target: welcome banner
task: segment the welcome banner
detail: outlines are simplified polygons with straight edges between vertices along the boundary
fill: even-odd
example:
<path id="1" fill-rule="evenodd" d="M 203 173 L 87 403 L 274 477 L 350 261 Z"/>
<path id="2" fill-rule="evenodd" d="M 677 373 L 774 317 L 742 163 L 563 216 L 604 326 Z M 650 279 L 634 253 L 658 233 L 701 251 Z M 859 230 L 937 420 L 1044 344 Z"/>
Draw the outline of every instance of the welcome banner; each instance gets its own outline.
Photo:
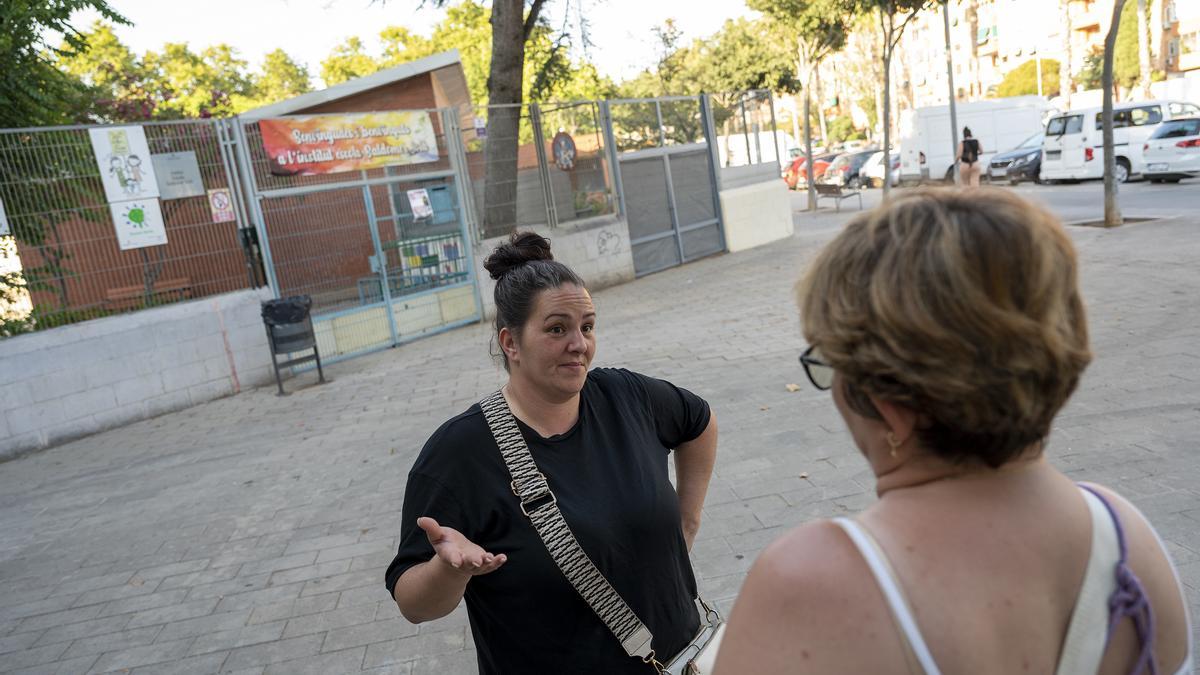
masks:
<path id="1" fill-rule="evenodd" d="M 275 175 L 311 175 L 362 170 L 394 165 L 406 165 L 438 161 L 437 140 L 429 112 L 397 111 L 373 113 L 301 116 L 259 120 L 263 145 L 270 161 L 270 172 Z"/>

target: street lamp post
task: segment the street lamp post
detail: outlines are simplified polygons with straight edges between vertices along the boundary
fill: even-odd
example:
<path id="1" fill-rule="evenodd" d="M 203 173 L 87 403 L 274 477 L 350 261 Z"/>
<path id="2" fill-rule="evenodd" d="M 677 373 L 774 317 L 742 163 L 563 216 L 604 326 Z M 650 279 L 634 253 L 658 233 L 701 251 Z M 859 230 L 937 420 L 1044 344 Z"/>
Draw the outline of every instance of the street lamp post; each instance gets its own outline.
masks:
<path id="1" fill-rule="evenodd" d="M 1043 96 L 1043 85 L 1042 66 L 1040 58 L 1040 54 L 1036 47 L 1032 50 L 1035 57 L 1036 67 L 1037 93 L 1039 97 Z"/>
<path id="2" fill-rule="evenodd" d="M 956 95 L 953 76 L 953 71 L 949 16 L 950 6 L 949 0 L 942 0 L 944 25 L 946 58 L 949 92 L 949 108 L 951 125 L 953 168 L 953 178 L 956 185 L 960 183 L 960 176 L 958 156 L 958 132 L 956 102 Z"/>

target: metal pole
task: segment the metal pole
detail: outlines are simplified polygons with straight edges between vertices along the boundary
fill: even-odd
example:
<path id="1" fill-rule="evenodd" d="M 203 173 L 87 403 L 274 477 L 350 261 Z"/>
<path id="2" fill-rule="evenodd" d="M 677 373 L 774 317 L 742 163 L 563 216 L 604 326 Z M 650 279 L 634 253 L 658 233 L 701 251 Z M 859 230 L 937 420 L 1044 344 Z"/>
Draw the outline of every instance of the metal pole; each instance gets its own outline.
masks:
<path id="1" fill-rule="evenodd" d="M 379 275 L 381 287 L 381 291 L 392 339 L 392 346 L 399 344 L 399 335 L 392 303 L 388 273 L 388 258 L 382 247 L 382 243 L 378 231 L 378 220 L 374 205 L 370 185 L 362 185 L 362 191 L 368 223 L 368 227 L 379 265 Z M 403 250 L 397 251 L 403 256 Z"/>
<path id="2" fill-rule="evenodd" d="M 529 117 L 533 133 L 535 149 L 538 162 L 539 174 L 543 189 L 543 195 L 547 218 L 547 227 L 557 227 L 557 216 L 551 181 L 545 149 L 545 142 L 539 105 L 535 104 L 529 104 Z"/>
<path id="3" fill-rule="evenodd" d="M 616 203 L 621 217 L 628 221 L 628 216 L 620 171 L 619 158 L 619 151 L 616 145 L 611 110 L 611 102 L 602 100 L 599 105 L 602 127 L 604 131 L 604 140 L 608 156 L 613 188 L 615 192 Z"/>
<path id="4" fill-rule="evenodd" d="M 463 250 L 461 254 L 465 259 L 469 279 L 473 288 L 478 316 L 482 319 L 484 306 L 482 292 L 477 278 L 475 248 L 472 236 L 477 226 L 473 209 L 468 206 L 468 191 L 470 183 L 469 166 L 466 157 L 466 152 L 462 139 L 462 134 L 456 110 L 452 108 L 441 109 L 451 167 L 456 171 L 453 178 L 460 206 L 460 234 L 463 240 Z"/>
<path id="5" fill-rule="evenodd" d="M 778 137 L 776 127 L 776 121 L 772 95 L 770 91 L 766 92 L 771 118 L 771 131 L 775 155 L 775 159 L 781 171 L 783 166 L 783 161 L 780 155 Z"/>
<path id="6" fill-rule="evenodd" d="M 712 111 L 712 103 L 710 94 L 702 94 L 699 98 L 701 114 L 708 153 L 710 176 L 712 183 L 713 206 L 718 222 L 718 227 L 721 237 L 721 250 L 727 250 L 727 244 L 724 229 L 724 223 L 720 198 L 721 185 L 718 148 L 714 145 L 716 138 L 715 121 Z"/>
<path id="7" fill-rule="evenodd" d="M 952 54 L 950 33 L 949 6 L 949 0 L 942 0 L 944 25 L 946 58 L 949 92 L 949 106 L 951 127 L 953 167 L 954 184 L 960 184 L 960 176 L 958 156 L 958 129 L 956 105 L 956 95 L 953 74 Z"/>
<path id="8" fill-rule="evenodd" d="M 250 212 L 259 236 L 259 244 L 263 257 L 263 262 L 269 286 L 277 297 L 281 297 L 281 290 L 277 277 L 261 202 L 263 197 L 259 192 L 259 188 L 251 156 L 244 125 L 239 118 L 234 125 L 235 134 L 237 141 L 237 154 L 243 170 L 243 178 L 250 189 L 250 194 L 248 198 Z"/>
<path id="9" fill-rule="evenodd" d="M 751 157 L 751 151 L 749 135 L 749 126 L 746 115 L 745 94 L 740 95 L 741 116 L 743 124 L 743 132 L 746 148 L 746 165 L 752 164 Z M 731 166 L 733 165 L 731 156 L 727 160 Z"/>

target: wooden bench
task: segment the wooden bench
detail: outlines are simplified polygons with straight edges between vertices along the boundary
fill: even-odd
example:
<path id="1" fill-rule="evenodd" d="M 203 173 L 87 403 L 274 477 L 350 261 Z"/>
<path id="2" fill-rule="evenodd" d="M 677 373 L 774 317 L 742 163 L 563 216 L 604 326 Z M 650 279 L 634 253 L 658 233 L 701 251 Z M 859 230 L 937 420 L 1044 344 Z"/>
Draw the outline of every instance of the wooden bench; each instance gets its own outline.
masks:
<path id="1" fill-rule="evenodd" d="M 154 283 L 152 289 L 152 301 L 171 302 L 190 298 L 192 286 L 189 277 L 176 278 L 159 280 Z M 146 299 L 146 289 L 144 285 L 137 285 L 107 289 L 105 304 L 108 309 L 132 309 L 144 303 Z"/>
<path id="2" fill-rule="evenodd" d="M 861 191 L 855 190 L 843 190 L 841 186 L 832 184 L 818 183 L 814 183 L 818 201 L 821 199 L 834 199 L 836 203 L 836 210 L 840 212 L 840 201 L 857 196 L 860 210 L 862 210 Z"/>

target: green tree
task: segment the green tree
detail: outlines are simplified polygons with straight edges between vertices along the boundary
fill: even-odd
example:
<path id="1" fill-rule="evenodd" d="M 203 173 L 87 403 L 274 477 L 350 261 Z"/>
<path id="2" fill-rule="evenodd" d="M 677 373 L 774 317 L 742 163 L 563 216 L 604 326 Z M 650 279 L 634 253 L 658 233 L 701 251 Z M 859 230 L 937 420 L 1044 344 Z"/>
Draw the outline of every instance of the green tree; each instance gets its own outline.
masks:
<path id="1" fill-rule="evenodd" d="M 75 12 L 91 9 L 107 20 L 128 25 L 128 20 L 114 10 L 106 0 L 56 0 L 23 1 L 5 0 L 0 11 L 0 63 L 0 128 L 58 124 L 78 120 L 80 107 L 86 100 L 86 87 L 54 66 L 54 60 L 59 57 L 86 49 L 86 41 L 70 21 Z M 63 35 L 63 43 L 56 47 L 46 42 L 47 37 L 55 34 Z"/>
<path id="2" fill-rule="evenodd" d="M 1131 90 L 1137 83 L 1140 77 L 1139 43 L 1137 32 L 1138 27 L 1137 2 L 1125 2 L 1119 17 L 1119 31 L 1117 35 L 1114 54 L 1114 85 L 1126 91 Z"/>
<path id="3" fill-rule="evenodd" d="M 139 121 L 154 118 L 163 98 L 160 83 L 156 81 L 153 73 L 144 67 L 142 61 L 118 38 L 111 23 L 97 20 L 87 32 L 80 34 L 87 48 L 75 51 L 63 51 L 56 61 L 56 66 L 82 84 L 86 92 L 86 102 L 80 106 L 90 121 L 107 122 Z"/>
<path id="4" fill-rule="evenodd" d="M 201 117 L 229 116 L 235 113 L 234 98 L 251 96 L 251 82 L 246 70 L 248 63 L 239 57 L 235 49 L 225 44 L 211 46 L 198 53 L 191 50 L 186 43 L 166 43 L 160 52 L 148 52 L 142 59 L 143 67 L 150 73 L 149 78 L 157 88 L 161 100 L 153 116 L 162 119 L 177 119 Z"/>
<path id="5" fill-rule="evenodd" d="M 895 50 L 906 28 L 921 11 L 933 5 L 936 0 L 841 0 L 849 10 L 862 15 L 874 15 L 878 23 L 882 45 L 881 63 L 883 72 L 883 82 L 882 111 L 884 167 L 883 192 L 885 196 L 889 193 L 891 165 L 890 156 L 891 134 L 891 63 Z"/>
<path id="6" fill-rule="evenodd" d="M 367 53 L 362 40 L 358 37 L 350 37 L 343 43 L 334 48 L 330 55 L 320 63 L 321 73 L 321 78 L 327 87 L 352 79 L 372 74 L 385 67 L 379 59 Z"/>
<path id="7" fill-rule="evenodd" d="M 1102 87 L 1102 82 L 1104 55 L 1104 51 L 1102 49 L 1091 52 L 1083 59 L 1084 65 L 1074 79 L 1083 90 L 1087 90 L 1098 89 Z"/>
<path id="8" fill-rule="evenodd" d="M 312 90 L 311 79 L 305 66 L 296 62 L 283 49 L 277 49 L 265 55 L 263 63 L 258 72 L 252 76 L 249 95 L 235 96 L 232 101 L 235 111 L 240 112 L 281 101 L 308 92 Z"/>
<path id="9" fill-rule="evenodd" d="M 781 28 L 780 33 L 793 35 L 796 71 L 803 84 L 804 104 L 806 166 L 812 166 L 813 160 L 811 122 L 811 102 L 813 85 L 816 71 L 824 59 L 844 46 L 853 16 L 852 7 L 842 0 L 749 0 L 749 6 L 770 16 Z M 815 210 L 817 201 L 813 181 L 809 180 L 807 189 L 809 210 Z"/>
<path id="10" fill-rule="evenodd" d="M 1037 71 L 1038 65 L 1035 60 L 1029 60 L 1008 73 L 997 87 L 997 95 L 1003 97 L 1038 94 L 1037 77 Z M 1060 62 L 1054 59 L 1041 59 L 1042 83 L 1042 91 L 1044 96 L 1049 97 L 1058 96 L 1060 89 Z"/>

